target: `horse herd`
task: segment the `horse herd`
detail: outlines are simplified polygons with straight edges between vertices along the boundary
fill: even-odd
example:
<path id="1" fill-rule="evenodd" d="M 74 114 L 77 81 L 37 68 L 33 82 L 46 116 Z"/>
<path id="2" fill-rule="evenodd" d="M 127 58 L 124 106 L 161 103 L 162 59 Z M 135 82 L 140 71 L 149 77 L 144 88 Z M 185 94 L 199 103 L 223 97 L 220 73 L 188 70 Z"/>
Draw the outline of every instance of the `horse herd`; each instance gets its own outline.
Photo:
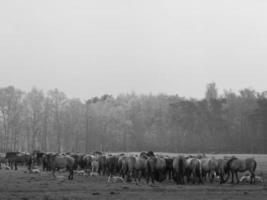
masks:
<path id="1" fill-rule="evenodd" d="M 123 153 L 121 154 L 105 154 L 101 152 L 96 152 L 88 154 L 76 153 L 53 153 L 49 152 L 33 151 L 32 154 L 19 152 L 9 152 L 5 154 L 0 154 L 0 163 L 7 162 L 11 169 L 17 169 L 17 165 L 26 165 L 30 171 L 34 165 L 42 166 L 43 171 L 51 171 L 53 176 L 55 177 L 55 172 L 60 169 L 65 169 L 69 172 L 68 179 L 72 181 L 75 170 L 83 170 L 92 174 L 111 177 L 114 176 L 119 176 L 127 182 L 135 181 L 137 185 L 143 179 L 145 179 L 147 183 L 161 182 L 167 179 L 175 181 L 178 184 L 193 183 L 193 184 L 197 183 L 201 184 L 208 181 L 212 183 L 215 179 L 219 181 L 220 184 L 226 183 L 231 175 L 232 179 L 233 184 L 235 178 L 237 183 L 239 183 L 238 172 L 250 171 L 250 184 L 255 183 L 255 172 L 257 164 L 254 158 L 240 159 L 236 157 L 226 157 L 219 159 L 212 157 L 207 157 L 204 155 L 191 156 L 193 155 L 180 155 L 173 157 L 155 154 L 152 151 L 129 155 Z"/>

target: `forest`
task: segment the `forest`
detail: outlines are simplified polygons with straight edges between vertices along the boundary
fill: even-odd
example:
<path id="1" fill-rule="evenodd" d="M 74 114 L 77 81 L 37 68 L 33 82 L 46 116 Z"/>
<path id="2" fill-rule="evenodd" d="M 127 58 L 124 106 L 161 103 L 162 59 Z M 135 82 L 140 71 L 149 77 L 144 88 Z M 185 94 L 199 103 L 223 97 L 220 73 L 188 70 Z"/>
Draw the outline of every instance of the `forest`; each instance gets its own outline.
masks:
<path id="1" fill-rule="evenodd" d="M 225 90 L 220 95 L 215 83 L 209 83 L 206 87 L 206 91 L 203 99 L 185 98 L 178 95 L 153 94 L 139 95 L 133 93 L 114 96 L 106 94 L 83 101 L 78 98 L 69 98 L 61 91 L 54 89 L 47 92 L 37 88 L 33 88 L 28 93 L 12 86 L 0 87 L 0 152 L 17 151 L 28 151 L 39 150 L 53 152 L 81 152 L 104 151 L 110 152 L 127 151 L 146 151 L 150 150 L 162 152 L 197 153 L 267 153 L 267 92 L 260 93 L 250 88 L 245 88 L 236 93 L 230 90 Z"/>

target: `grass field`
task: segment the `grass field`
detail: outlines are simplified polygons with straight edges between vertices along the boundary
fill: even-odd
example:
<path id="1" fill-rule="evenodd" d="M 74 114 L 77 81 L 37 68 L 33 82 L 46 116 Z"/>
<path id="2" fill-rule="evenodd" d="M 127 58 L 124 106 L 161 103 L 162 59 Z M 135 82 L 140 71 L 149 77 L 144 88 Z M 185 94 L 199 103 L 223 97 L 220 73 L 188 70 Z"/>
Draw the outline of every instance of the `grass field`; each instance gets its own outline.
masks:
<path id="1" fill-rule="evenodd" d="M 26 200 L 36 199 L 45 200 L 69 200 L 74 199 L 78 200 L 97 199 L 166 199 L 220 199 L 224 200 L 231 199 L 266 199 L 267 195 L 267 184 L 263 183 L 254 185 L 246 184 L 233 185 L 229 184 L 220 185 L 216 183 L 211 184 L 207 183 L 203 185 L 188 185 L 178 186 L 172 182 L 166 181 L 162 183 L 157 183 L 152 186 L 142 182 L 139 186 L 132 183 L 119 183 L 109 184 L 106 177 L 89 177 L 75 176 L 73 181 L 69 181 L 66 179 L 67 175 L 66 173 L 57 173 L 58 179 L 53 179 L 50 173 L 32 174 L 24 173 L 25 169 L 20 169 L 17 171 L 6 170 L 2 169 L 0 172 L 0 199 L 2 200 L 6 199 L 11 200 L 15 199 Z M 265 179 L 267 178 L 267 155 L 236 155 L 239 157 L 254 157 L 258 163 L 257 174 L 262 173 Z M 215 155 L 217 158 L 225 155 Z"/>

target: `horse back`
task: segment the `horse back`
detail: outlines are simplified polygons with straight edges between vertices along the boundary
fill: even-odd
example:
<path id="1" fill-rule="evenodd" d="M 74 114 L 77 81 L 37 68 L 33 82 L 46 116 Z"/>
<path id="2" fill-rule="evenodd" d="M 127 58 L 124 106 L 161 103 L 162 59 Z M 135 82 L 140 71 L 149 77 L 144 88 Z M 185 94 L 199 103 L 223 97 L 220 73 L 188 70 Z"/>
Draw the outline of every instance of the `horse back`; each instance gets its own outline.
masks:
<path id="1" fill-rule="evenodd" d="M 136 162 L 135 157 L 131 156 L 130 156 L 128 157 L 127 158 L 127 165 L 129 170 L 133 170 L 135 165 L 135 160 Z"/>
<path id="2" fill-rule="evenodd" d="M 252 171 L 255 171 L 257 166 L 257 163 L 254 158 L 248 158 L 245 160 L 246 166 L 246 168 Z"/>
<path id="3" fill-rule="evenodd" d="M 158 157 L 156 159 L 156 169 L 159 170 L 165 170 L 166 168 L 166 160 L 164 158 Z"/>
<path id="4" fill-rule="evenodd" d="M 54 168 L 61 168 L 59 169 L 66 168 L 72 168 L 74 166 L 75 160 L 73 157 L 69 156 L 65 156 L 59 155 L 61 156 L 56 156 L 53 162 L 52 163 Z"/>
<path id="5" fill-rule="evenodd" d="M 219 164 L 217 159 L 213 158 L 209 159 L 209 169 L 212 170 L 217 171 Z"/>
<path id="6" fill-rule="evenodd" d="M 142 158 L 144 157 L 139 156 L 134 159 L 136 159 L 135 164 L 135 169 L 138 170 L 145 169 L 146 165 L 146 159 Z"/>
<path id="7" fill-rule="evenodd" d="M 185 157 L 183 156 L 179 156 L 173 159 L 173 168 L 177 173 L 181 171 L 182 172 L 184 172 L 186 166 L 184 165 L 186 165 L 185 161 Z"/>

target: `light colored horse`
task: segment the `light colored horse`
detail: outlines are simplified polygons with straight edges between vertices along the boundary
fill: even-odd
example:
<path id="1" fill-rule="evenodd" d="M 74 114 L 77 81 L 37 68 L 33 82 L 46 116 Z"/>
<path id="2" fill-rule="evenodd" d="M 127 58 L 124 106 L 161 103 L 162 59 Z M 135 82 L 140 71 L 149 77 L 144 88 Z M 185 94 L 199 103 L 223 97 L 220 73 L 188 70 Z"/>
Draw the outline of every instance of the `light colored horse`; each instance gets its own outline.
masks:
<path id="1" fill-rule="evenodd" d="M 98 174 L 99 170 L 99 162 L 97 156 L 92 156 L 91 165 L 91 172 L 96 173 L 97 172 Z"/>
<path id="2" fill-rule="evenodd" d="M 154 180 L 156 180 L 160 182 L 167 177 L 166 176 L 166 160 L 164 158 L 157 156 L 153 156 L 153 155 L 149 157 L 147 161 L 147 182 L 148 184 L 151 177 L 152 184 L 154 184 Z"/>
<path id="3" fill-rule="evenodd" d="M 135 159 L 134 172 L 135 170 L 135 180 L 137 184 L 137 180 L 138 180 L 140 184 L 142 173 L 143 175 L 146 171 L 147 162 L 147 158 L 143 156 L 139 156 L 141 155 L 135 157 Z"/>

